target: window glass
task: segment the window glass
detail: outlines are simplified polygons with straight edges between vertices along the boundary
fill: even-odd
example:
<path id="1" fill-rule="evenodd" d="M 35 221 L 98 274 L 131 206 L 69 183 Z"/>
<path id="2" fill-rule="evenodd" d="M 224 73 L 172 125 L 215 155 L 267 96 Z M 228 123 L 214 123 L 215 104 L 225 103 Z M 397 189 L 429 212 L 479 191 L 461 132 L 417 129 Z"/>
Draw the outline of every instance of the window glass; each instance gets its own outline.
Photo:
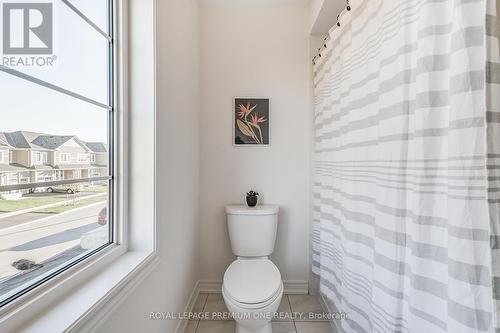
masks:
<path id="1" fill-rule="evenodd" d="M 107 24 L 112 21 L 111 4 L 107 1 L 96 0 L 86 1 L 69 0 L 38 3 L 9 1 L 7 7 L 3 6 L 3 29 L 9 29 L 9 41 L 2 40 L 2 65 L 0 69 L 0 87 L 2 94 L 0 101 L 0 160 L 4 165 L 0 171 L 0 307 L 44 283 L 74 264 L 89 257 L 113 242 L 113 186 L 114 178 L 111 157 L 114 149 L 113 135 L 114 131 L 113 84 L 113 40 Z M 25 39 L 22 17 L 29 17 L 28 23 L 36 20 L 40 25 L 37 31 Z M 0 4 L 8 3 L 0 0 Z"/>

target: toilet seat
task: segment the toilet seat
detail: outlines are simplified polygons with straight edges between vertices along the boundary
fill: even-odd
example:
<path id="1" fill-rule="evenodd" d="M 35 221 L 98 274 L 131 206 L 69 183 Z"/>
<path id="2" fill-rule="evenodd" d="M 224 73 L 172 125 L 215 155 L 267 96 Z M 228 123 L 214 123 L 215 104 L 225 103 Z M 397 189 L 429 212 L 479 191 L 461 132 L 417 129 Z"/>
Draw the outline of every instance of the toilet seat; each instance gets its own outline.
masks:
<path id="1" fill-rule="evenodd" d="M 277 298 L 281 296 L 283 292 L 283 288 L 282 283 L 280 287 L 277 291 L 268 301 L 260 303 L 246 303 L 240 302 L 230 295 L 224 287 L 222 292 L 224 297 L 226 300 L 231 302 L 237 307 L 243 310 L 257 310 L 262 309 L 267 307 L 274 302 Z"/>
<path id="2" fill-rule="evenodd" d="M 224 275 L 223 286 L 223 293 L 228 298 L 236 305 L 242 308 L 249 309 L 257 309 L 265 307 L 274 301 L 283 293 L 283 285 L 281 279 L 281 275 L 277 267 L 268 259 L 237 259 L 229 266 Z"/>

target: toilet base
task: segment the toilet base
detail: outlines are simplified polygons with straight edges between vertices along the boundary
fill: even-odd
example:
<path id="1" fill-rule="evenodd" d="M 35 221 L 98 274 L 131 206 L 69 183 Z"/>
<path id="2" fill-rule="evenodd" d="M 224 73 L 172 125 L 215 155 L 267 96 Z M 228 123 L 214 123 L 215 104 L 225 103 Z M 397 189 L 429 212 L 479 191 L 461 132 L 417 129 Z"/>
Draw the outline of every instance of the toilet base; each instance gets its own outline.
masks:
<path id="1" fill-rule="evenodd" d="M 271 322 L 268 323 L 263 327 L 257 330 L 249 330 L 249 329 L 238 324 L 238 322 L 236 322 L 236 328 L 235 333 L 272 333 L 272 326 Z"/>

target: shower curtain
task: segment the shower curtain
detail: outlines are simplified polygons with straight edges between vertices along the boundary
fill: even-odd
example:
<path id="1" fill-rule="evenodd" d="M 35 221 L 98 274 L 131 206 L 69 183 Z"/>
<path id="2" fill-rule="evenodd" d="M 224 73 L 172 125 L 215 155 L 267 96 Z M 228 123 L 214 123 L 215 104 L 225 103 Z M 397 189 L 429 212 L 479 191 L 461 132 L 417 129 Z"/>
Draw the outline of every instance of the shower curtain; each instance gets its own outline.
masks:
<path id="1" fill-rule="evenodd" d="M 498 36 L 500 32 L 500 0 L 354 0 L 340 18 L 340 26 L 332 29 L 314 65 L 315 111 L 315 152 L 312 269 L 320 293 L 332 311 L 347 317 L 336 322 L 340 332 L 412 332 L 416 333 L 447 332 L 500 332 L 498 314 L 500 295 L 500 63 Z"/>

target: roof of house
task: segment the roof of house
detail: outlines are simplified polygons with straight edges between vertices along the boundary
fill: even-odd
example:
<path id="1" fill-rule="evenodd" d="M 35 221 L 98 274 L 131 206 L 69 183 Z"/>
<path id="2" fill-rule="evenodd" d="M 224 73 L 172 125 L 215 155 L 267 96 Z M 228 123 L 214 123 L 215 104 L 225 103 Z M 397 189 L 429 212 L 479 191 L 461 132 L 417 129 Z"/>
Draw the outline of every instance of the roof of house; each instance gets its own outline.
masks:
<path id="1" fill-rule="evenodd" d="M 22 131 L 16 131 L 18 132 L 4 133 L 3 133 L 9 145 L 10 145 L 15 148 L 31 148 L 31 147 L 28 141 L 25 136 L 24 136 Z"/>
<path id="2" fill-rule="evenodd" d="M 11 145 L 8 142 L 6 136 L 5 138 L 5 134 L 2 132 L 0 132 L 0 147 L 9 147 L 10 149 Z"/>
<path id="3" fill-rule="evenodd" d="M 86 145 L 92 152 L 97 153 L 103 153 L 107 152 L 107 148 L 105 144 L 101 142 L 85 142 Z"/>
<path id="4" fill-rule="evenodd" d="M 107 150 L 105 144 L 100 142 L 86 143 L 79 139 L 77 136 L 71 135 L 60 136 L 34 132 L 24 131 L 17 131 L 13 132 L 0 132 L 0 147 L 5 146 L 20 149 L 52 150 L 57 149 L 70 140 L 73 139 L 83 147 L 83 148 L 91 150 L 93 152 L 106 152 Z"/>
<path id="5" fill-rule="evenodd" d="M 7 142 L 12 148 L 23 149 L 34 149 L 45 150 L 47 149 L 33 142 L 34 140 L 42 134 L 40 133 L 25 131 L 17 131 L 15 132 L 7 132 L 1 133 L 5 138 Z"/>
<path id="6" fill-rule="evenodd" d="M 44 135 L 39 135 L 39 136 L 35 138 L 32 142 L 34 144 L 44 148 L 53 150 L 58 148 L 68 141 L 74 138 L 74 136 L 64 136 Z"/>

